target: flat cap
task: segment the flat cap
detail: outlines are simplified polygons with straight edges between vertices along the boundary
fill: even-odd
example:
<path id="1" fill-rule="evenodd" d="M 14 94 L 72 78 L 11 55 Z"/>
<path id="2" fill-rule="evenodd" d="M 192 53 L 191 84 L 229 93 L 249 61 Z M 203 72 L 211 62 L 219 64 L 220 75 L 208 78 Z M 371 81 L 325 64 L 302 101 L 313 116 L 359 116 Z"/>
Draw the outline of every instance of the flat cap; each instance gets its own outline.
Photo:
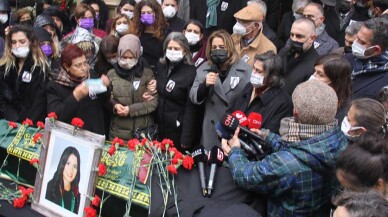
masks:
<path id="1" fill-rule="evenodd" d="M 239 11 L 234 14 L 234 16 L 237 20 L 238 19 L 246 21 L 261 21 L 264 19 L 264 15 L 260 8 L 258 4 L 249 4 L 249 5 L 243 8 Z"/>

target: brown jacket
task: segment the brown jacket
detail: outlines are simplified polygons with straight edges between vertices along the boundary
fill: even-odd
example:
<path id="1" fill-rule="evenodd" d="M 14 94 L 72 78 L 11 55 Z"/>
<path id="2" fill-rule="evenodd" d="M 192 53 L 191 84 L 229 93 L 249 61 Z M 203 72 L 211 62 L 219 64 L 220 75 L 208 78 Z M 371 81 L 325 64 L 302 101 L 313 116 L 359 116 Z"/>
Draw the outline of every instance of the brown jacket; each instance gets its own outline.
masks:
<path id="1" fill-rule="evenodd" d="M 235 47 L 236 50 L 242 60 L 243 60 L 251 66 L 253 66 L 254 61 L 254 57 L 256 54 L 260 54 L 264 53 L 268 51 L 272 51 L 275 53 L 277 52 L 276 47 L 262 32 L 262 30 L 259 31 L 261 31 L 257 37 L 255 38 L 253 42 L 248 45 L 249 46 L 243 47 L 241 46 L 243 42 L 241 41 L 243 40 L 241 36 L 234 34 L 232 36 Z"/>

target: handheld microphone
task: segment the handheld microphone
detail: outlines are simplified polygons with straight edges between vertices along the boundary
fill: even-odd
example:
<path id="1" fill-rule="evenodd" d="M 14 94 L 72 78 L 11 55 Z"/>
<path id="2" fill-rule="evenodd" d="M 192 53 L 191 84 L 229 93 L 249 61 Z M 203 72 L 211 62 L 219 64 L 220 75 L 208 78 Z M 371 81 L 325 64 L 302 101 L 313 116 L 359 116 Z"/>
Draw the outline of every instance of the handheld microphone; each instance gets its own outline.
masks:
<path id="1" fill-rule="evenodd" d="M 238 128 L 236 127 L 240 127 L 240 132 L 247 135 L 247 136 L 259 141 L 260 141 L 260 143 L 265 142 L 263 139 L 256 134 L 252 132 L 248 129 L 246 127 L 240 126 L 238 124 L 239 121 L 236 118 L 229 114 L 227 114 L 223 117 L 222 122 L 222 124 L 227 128 L 233 131 L 233 132 Z"/>
<path id="2" fill-rule="evenodd" d="M 218 74 L 219 72 L 218 66 L 215 64 L 211 64 L 211 66 L 208 73 L 213 72 Z M 212 96 L 213 96 L 214 90 L 214 85 L 211 85 L 209 88 L 209 95 Z"/>
<path id="3" fill-rule="evenodd" d="M 224 153 L 222 149 L 216 146 L 215 146 L 211 149 L 210 154 L 209 163 L 211 164 L 211 168 L 209 178 L 207 189 L 207 195 L 209 198 L 212 193 L 213 188 L 214 189 L 213 185 L 216 172 L 218 166 L 221 166 L 224 160 Z"/>
<path id="4" fill-rule="evenodd" d="M 248 126 L 249 129 L 261 129 L 262 121 L 262 115 L 258 113 L 254 112 L 252 112 L 248 115 L 248 119 L 247 117 L 249 123 Z"/>
<path id="5" fill-rule="evenodd" d="M 194 161 L 197 166 L 199 170 L 200 180 L 201 187 L 203 196 L 206 197 L 207 193 L 206 182 L 205 170 L 204 166 L 207 162 L 208 157 L 207 156 L 205 152 L 205 150 L 203 146 L 200 146 L 194 150 L 191 155 L 193 157 Z"/>
<path id="6" fill-rule="evenodd" d="M 249 125 L 249 120 L 243 112 L 239 110 L 237 110 L 233 112 L 232 115 L 232 116 L 236 117 L 239 121 L 239 125 L 243 127 L 245 127 Z"/>

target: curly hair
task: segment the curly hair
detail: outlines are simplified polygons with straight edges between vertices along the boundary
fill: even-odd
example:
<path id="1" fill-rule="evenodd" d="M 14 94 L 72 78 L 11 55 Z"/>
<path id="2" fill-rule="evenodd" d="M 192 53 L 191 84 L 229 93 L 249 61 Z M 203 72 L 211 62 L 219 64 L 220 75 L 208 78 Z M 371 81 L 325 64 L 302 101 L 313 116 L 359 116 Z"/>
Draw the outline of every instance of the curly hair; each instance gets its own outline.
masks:
<path id="1" fill-rule="evenodd" d="M 164 32 L 168 24 L 167 23 L 160 5 L 157 1 L 153 0 L 144 0 L 135 5 L 134 16 L 132 20 L 132 24 L 130 29 L 130 33 L 140 37 L 142 33 L 143 33 L 145 29 L 145 25 L 141 23 L 140 18 L 141 14 L 141 10 L 144 6 L 148 6 L 149 7 L 153 10 L 155 18 L 155 22 L 150 26 L 150 31 L 152 32 L 152 36 L 162 41 L 164 38 Z"/>

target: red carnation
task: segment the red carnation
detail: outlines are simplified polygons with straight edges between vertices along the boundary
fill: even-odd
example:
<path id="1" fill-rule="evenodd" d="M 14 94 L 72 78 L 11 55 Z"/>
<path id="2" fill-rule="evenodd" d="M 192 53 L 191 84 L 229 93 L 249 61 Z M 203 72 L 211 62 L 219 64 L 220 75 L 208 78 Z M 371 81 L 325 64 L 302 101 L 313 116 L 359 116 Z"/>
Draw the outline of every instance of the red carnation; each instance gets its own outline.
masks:
<path id="1" fill-rule="evenodd" d="M 35 144 L 39 142 L 39 141 L 43 135 L 41 132 L 36 133 L 33 137 L 33 141 Z"/>
<path id="2" fill-rule="evenodd" d="M 95 195 L 92 201 L 92 205 L 96 207 L 99 207 L 101 200 L 99 196 L 97 195 Z"/>
<path id="3" fill-rule="evenodd" d="M 163 147 L 165 151 L 168 147 L 173 147 L 174 145 L 172 140 L 168 139 L 163 139 L 161 143 L 162 145 L 162 149 Z"/>
<path id="4" fill-rule="evenodd" d="M 130 140 L 129 140 L 127 144 L 128 144 L 128 149 L 132 150 L 130 151 L 134 151 L 136 150 L 136 146 L 139 144 L 139 140 L 135 138 Z"/>
<path id="5" fill-rule="evenodd" d="M 43 122 L 39 121 L 37 123 L 37 127 L 41 129 L 44 129 L 45 126 Z"/>
<path id="6" fill-rule="evenodd" d="M 193 165 L 194 165 L 194 161 L 192 157 L 188 155 L 187 155 L 183 158 L 183 162 L 182 164 L 185 169 L 191 170 Z"/>
<path id="7" fill-rule="evenodd" d="M 33 126 L 33 123 L 31 119 L 26 118 L 22 123 L 24 125 L 29 126 Z"/>
<path id="8" fill-rule="evenodd" d="M 170 172 L 172 174 L 177 174 L 177 171 L 175 165 L 171 164 L 167 167 L 168 172 Z"/>
<path id="9" fill-rule="evenodd" d="M 171 163 L 174 164 L 174 165 L 179 164 L 179 160 L 181 160 L 177 158 L 173 158 L 172 160 L 171 158 Z"/>
<path id="10" fill-rule="evenodd" d="M 86 213 L 86 217 L 96 217 L 97 214 L 95 209 L 93 207 L 89 206 L 89 207 L 84 208 L 84 212 Z"/>
<path id="11" fill-rule="evenodd" d="M 114 155 L 116 151 L 116 147 L 113 145 L 111 146 L 110 147 L 107 152 L 108 152 L 109 155 L 112 156 Z"/>
<path id="12" fill-rule="evenodd" d="M 51 112 L 48 114 L 48 118 L 53 119 L 51 120 L 56 119 L 57 119 L 57 116 L 55 112 Z"/>
<path id="13" fill-rule="evenodd" d="M 72 119 L 71 124 L 72 125 L 79 128 L 82 128 L 84 124 L 83 120 L 77 117 L 76 117 Z"/>
<path id="14" fill-rule="evenodd" d="M 25 203 L 26 203 L 27 199 L 26 197 L 23 197 L 19 198 L 15 198 L 13 201 L 14 208 L 20 208 L 24 207 Z"/>
<path id="15" fill-rule="evenodd" d="M 8 124 L 9 128 L 10 128 L 14 129 L 18 127 L 17 123 L 9 121 Z"/>
<path id="16" fill-rule="evenodd" d="M 35 189 L 29 188 L 24 188 L 24 187 L 19 185 L 18 187 L 24 198 L 25 197 L 29 197 L 31 193 L 32 194 L 34 190 Z"/>
<path id="17" fill-rule="evenodd" d="M 30 160 L 30 164 L 34 166 L 35 167 L 37 167 L 39 164 L 39 159 L 35 158 L 34 158 Z"/>
<path id="18" fill-rule="evenodd" d="M 99 163 L 98 168 L 98 170 L 99 176 L 103 176 L 107 173 L 107 169 L 104 163 Z"/>
<path id="19" fill-rule="evenodd" d="M 119 144 L 119 146 L 124 146 L 124 141 L 121 139 L 117 137 L 115 137 L 112 141 L 112 145 Z"/>
<path id="20" fill-rule="evenodd" d="M 141 142 L 141 145 L 144 146 L 148 141 L 148 139 L 144 138 L 143 138 Z"/>

